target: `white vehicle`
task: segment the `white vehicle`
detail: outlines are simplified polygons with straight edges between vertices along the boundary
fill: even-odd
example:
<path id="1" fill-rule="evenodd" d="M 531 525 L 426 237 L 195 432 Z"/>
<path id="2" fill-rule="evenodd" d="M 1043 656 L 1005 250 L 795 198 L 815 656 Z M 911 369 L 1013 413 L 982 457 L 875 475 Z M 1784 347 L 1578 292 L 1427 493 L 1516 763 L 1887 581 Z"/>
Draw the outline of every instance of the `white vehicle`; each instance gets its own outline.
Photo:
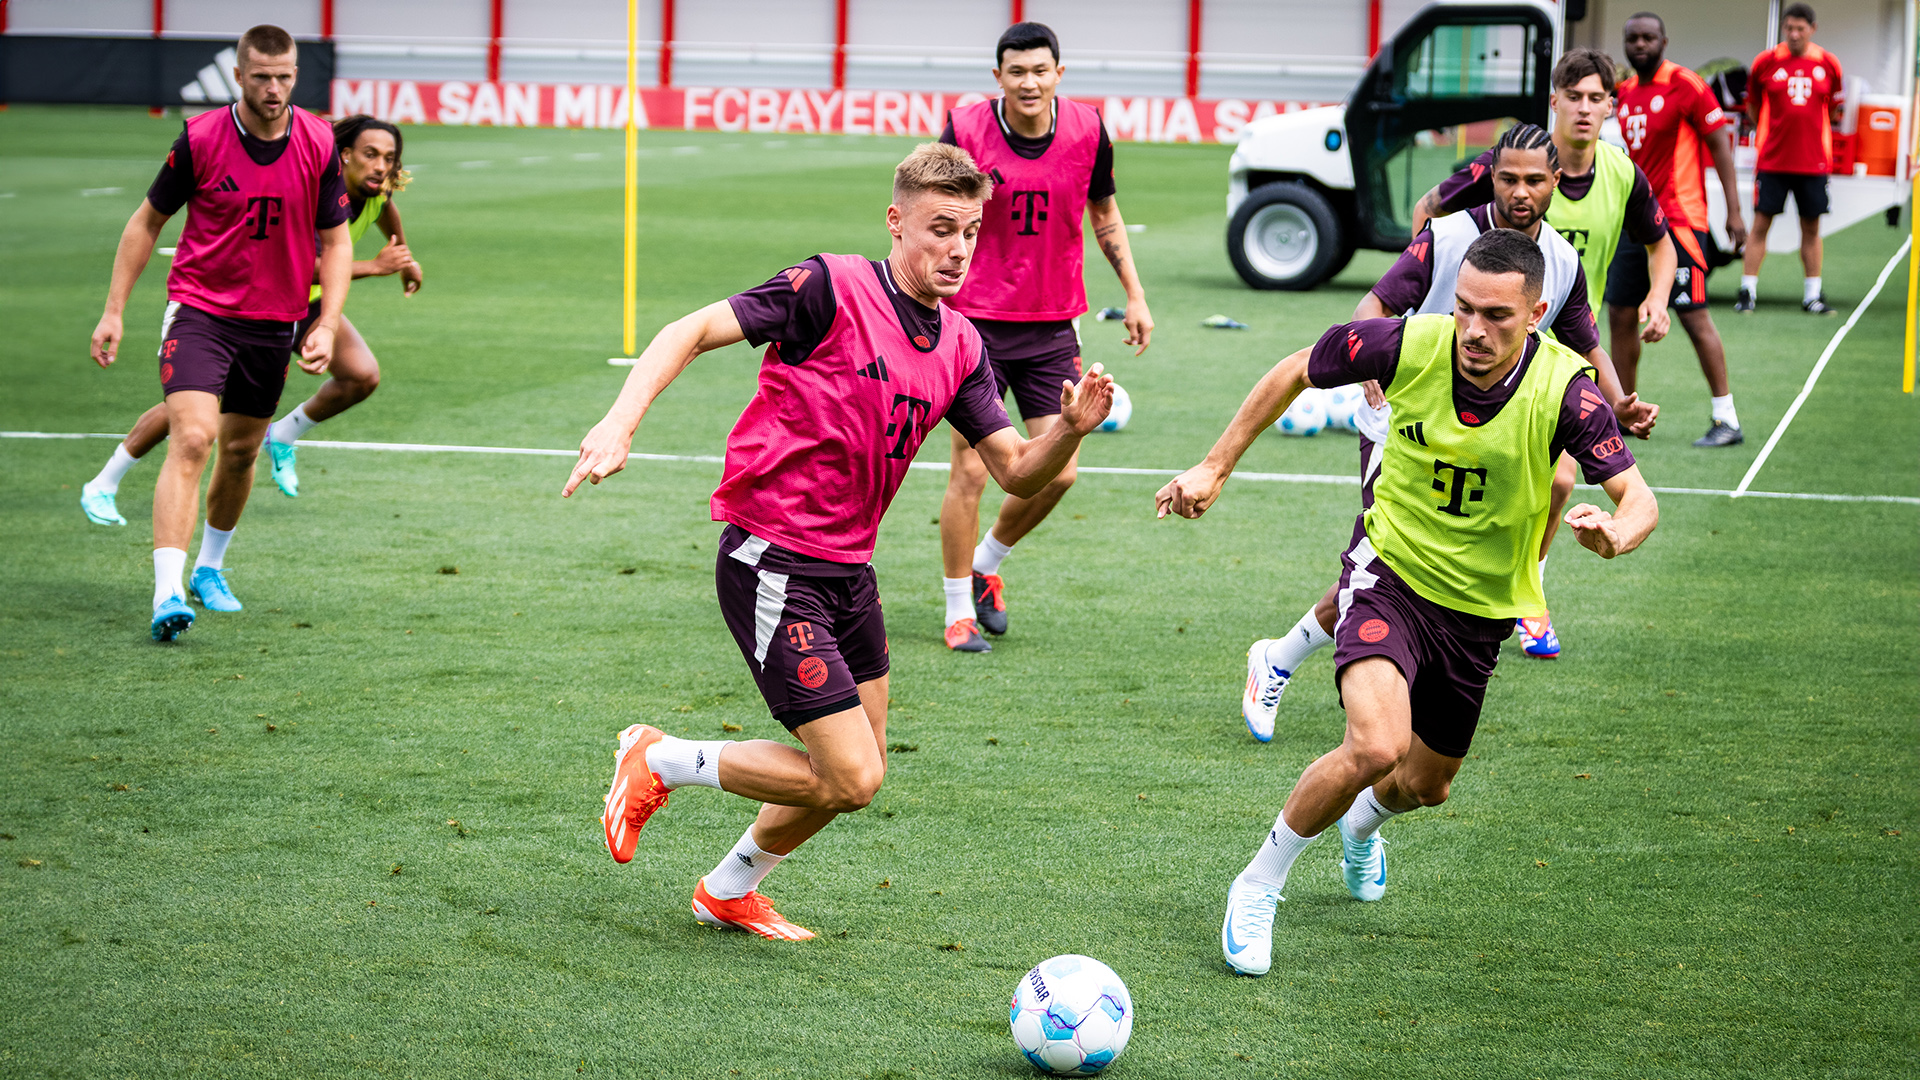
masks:
<path id="1" fill-rule="evenodd" d="M 1532 3 L 1463 3 L 1443 0 L 1423 8 L 1379 51 L 1346 104 L 1270 116 L 1249 124 L 1230 162 L 1228 251 L 1236 270 L 1249 285 L 1262 289 L 1310 289 L 1338 273 L 1359 247 L 1399 252 L 1409 243 L 1412 206 L 1459 162 L 1491 144 L 1496 125 L 1516 120 L 1546 125 L 1556 30 L 1555 15 L 1547 5 Z M 1452 132 L 1454 138 L 1442 142 L 1435 132 Z"/>

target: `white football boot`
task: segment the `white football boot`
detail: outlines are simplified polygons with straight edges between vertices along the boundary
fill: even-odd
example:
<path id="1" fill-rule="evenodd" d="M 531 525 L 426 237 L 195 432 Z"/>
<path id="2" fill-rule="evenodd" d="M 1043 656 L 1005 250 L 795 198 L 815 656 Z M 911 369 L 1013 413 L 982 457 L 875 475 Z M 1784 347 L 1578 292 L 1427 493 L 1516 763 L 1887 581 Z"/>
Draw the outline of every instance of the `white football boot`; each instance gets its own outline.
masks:
<path id="1" fill-rule="evenodd" d="M 1221 934 L 1223 954 L 1228 965 L 1237 973 L 1250 976 L 1264 976 L 1271 968 L 1272 926 L 1278 903 L 1284 900 L 1277 889 L 1236 876 L 1229 890 L 1227 906 Z"/>
<path id="2" fill-rule="evenodd" d="M 1381 900 L 1386 890 L 1386 864 L 1384 853 L 1386 842 L 1377 832 L 1368 840 L 1356 840 L 1349 835 L 1344 816 L 1338 823 L 1342 845 L 1341 866 L 1346 887 L 1355 900 L 1370 902 Z"/>
<path id="3" fill-rule="evenodd" d="M 1248 676 L 1243 694 L 1243 717 L 1250 731 L 1259 742 L 1269 742 L 1273 736 L 1278 704 L 1290 680 L 1290 673 L 1268 664 L 1265 658 L 1267 649 L 1274 639 L 1261 639 L 1251 646 L 1247 655 Z"/>

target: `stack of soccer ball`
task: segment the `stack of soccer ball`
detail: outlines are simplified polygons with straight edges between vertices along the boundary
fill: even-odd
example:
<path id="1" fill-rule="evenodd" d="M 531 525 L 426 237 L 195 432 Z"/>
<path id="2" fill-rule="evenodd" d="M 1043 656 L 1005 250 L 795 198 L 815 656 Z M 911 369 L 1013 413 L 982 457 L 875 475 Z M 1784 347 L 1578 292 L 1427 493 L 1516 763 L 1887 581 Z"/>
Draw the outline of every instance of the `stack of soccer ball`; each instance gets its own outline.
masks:
<path id="1" fill-rule="evenodd" d="M 1341 431 L 1356 432 L 1355 413 L 1366 406 L 1363 392 L 1356 384 L 1327 389 L 1306 388 L 1295 400 L 1273 426 L 1283 434 L 1298 436 L 1313 436 L 1330 427 Z"/>
<path id="2" fill-rule="evenodd" d="M 1068 954 L 1049 959 L 1031 969 L 1017 985 L 1010 1007 L 1011 1030 L 1016 1045 L 1031 1064 L 1060 1076 L 1090 1076 L 1100 1072 L 1117 1059 L 1126 1046 L 1134 1023 L 1130 994 L 1122 981 L 1107 965 L 1084 955 Z"/>

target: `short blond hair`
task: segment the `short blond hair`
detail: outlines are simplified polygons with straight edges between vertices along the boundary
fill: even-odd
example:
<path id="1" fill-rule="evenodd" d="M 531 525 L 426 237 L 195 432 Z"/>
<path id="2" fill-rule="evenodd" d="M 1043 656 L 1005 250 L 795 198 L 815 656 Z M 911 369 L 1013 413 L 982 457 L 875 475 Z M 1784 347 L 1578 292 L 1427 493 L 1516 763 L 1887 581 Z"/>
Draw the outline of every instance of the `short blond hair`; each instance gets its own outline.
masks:
<path id="1" fill-rule="evenodd" d="M 969 200 L 986 201 L 992 197 L 993 180 L 978 168 L 970 154 L 955 145 L 931 141 L 918 146 L 896 167 L 893 188 L 893 202 L 901 206 L 914 196 L 927 192 L 935 192 Z"/>

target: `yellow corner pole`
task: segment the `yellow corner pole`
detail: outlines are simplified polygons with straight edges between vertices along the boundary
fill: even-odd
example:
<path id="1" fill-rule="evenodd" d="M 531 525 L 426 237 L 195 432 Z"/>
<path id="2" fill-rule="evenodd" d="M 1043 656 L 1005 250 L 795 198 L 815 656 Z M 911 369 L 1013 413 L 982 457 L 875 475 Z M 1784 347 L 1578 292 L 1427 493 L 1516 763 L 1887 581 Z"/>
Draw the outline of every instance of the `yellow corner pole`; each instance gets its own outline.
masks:
<path id="1" fill-rule="evenodd" d="M 637 129 L 638 97 L 638 0 L 628 0 L 627 87 L 625 134 L 625 220 L 624 224 L 622 325 L 624 355 L 633 357 L 636 349 L 636 329 L 635 324 L 637 260 Z"/>
<path id="2" fill-rule="evenodd" d="M 1909 106 L 1908 154 L 1905 162 L 1909 183 L 1908 215 L 1910 222 L 1909 268 L 1902 387 L 1904 393 L 1914 393 L 1916 378 L 1916 323 L 1917 307 L 1920 303 L 1920 198 L 1914 197 L 1915 162 L 1920 153 L 1920 87 L 1917 87 Z"/>

